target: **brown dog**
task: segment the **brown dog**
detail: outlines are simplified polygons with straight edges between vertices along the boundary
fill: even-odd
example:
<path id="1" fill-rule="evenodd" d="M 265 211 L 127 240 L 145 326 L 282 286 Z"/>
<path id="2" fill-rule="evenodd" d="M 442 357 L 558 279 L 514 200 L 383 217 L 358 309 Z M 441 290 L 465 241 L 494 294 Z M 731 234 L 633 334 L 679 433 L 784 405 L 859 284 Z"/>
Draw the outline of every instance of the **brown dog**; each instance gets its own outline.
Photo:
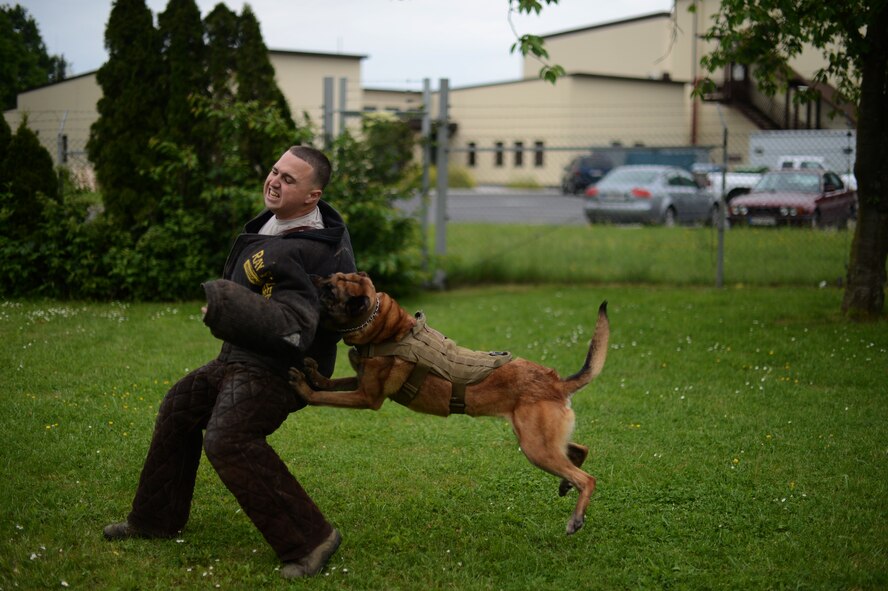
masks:
<path id="1" fill-rule="evenodd" d="M 596 484 L 595 478 L 580 469 L 589 448 L 569 441 L 576 421 L 570 405 L 571 395 L 592 381 L 602 371 L 607 353 L 609 326 L 605 302 L 600 305 L 596 327 L 582 370 L 563 380 L 554 370 L 518 357 L 491 370 L 480 382 L 465 384 L 460 410 L 454 410 L 455 386 L 432 371 L 421 378 L 418 387 L 410 388 L 416 363 L 397 355 L 375 355 L 372 348 L 401 343 L 416 327 L 418 317 L 408 313 L 385 293 L 376 291 L 369 277 L 365 273 L 338 274 L 316 279 L 325 325 L 342 332 L 345 344 L 357 346 L 348 355 L 358 376 L 331 380 L 319 374 L 310 359 L 306 364 L 307 379 L 299 370 L 291 369 L 291 385 L 311 405 L 378 410 L 388 396 L 394 398 L 412 410 L 442 416 L 462 411 L 471 416 L 500 416 L 510 421 L 523 452 L 533 465 L 562 478 L 559 492 L 563 497 L 573 486 L 579 491 L 579 498 L 566 528 L 569 535 L 583 527 L 585 511 Z M 405 389 L 412 390 L 407 399 L 403 398 Z"/>

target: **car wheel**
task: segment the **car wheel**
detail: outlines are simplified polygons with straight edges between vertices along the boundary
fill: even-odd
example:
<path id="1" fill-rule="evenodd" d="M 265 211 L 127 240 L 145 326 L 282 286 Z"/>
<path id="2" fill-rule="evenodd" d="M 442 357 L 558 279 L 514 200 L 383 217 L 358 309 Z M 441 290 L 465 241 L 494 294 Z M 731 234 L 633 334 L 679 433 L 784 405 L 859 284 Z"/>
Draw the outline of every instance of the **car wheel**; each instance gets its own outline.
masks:
<path id="1" fill-rule="evenodd" d="M 664 214 L 663 221 L 663 225 L 667 227 L 674 227 L 676 224 L 676 213 L 674 208 L 670 206 Z"/>

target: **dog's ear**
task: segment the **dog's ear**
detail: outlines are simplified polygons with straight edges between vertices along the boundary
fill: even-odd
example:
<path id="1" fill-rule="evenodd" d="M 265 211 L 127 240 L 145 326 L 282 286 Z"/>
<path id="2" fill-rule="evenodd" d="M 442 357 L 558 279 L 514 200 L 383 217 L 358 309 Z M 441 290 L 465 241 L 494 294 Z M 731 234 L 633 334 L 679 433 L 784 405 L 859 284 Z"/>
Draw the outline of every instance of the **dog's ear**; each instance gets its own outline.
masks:
<path id="1" fill-rule="evenodd" d="M 364 295 L 358 296 L 350 297 L 346 304 L 346 308 L 350 317 L 358 317 L 363 315 L 370 309 L 370 298 Z"/>
<path id="2" fill-rule="evenodd" d="M 368 278 L 369 276 L 366 272 L 360 271 L 356 272 L 356 273 L 358 276 Z"/>

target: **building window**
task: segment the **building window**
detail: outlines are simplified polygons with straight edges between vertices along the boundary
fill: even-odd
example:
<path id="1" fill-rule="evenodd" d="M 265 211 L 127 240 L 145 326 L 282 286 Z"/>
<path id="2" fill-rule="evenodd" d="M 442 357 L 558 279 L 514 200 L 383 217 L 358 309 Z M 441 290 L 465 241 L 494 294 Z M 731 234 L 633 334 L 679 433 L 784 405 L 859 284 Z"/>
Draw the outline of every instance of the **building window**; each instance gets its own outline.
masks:
<path id="1" fill-rule="evenodd" d="M 503 142 L 495 142 L 495 167 L 502 167 L 504 164 L 504 146 Z"/>
<path id="2" fill-rule="evenodd" d="M 468 142 L 467 162 L 467 166 L 472 168 L 476 167 L 476 142 Z"/>
<path id="3" fill-rule="evenodd" d="M 534 145 L 534 167 L 544 167 L 544 141 L 536 141 Z"/>
<path id="4" fill-rule="evenodd" d="M 523 167 L 523 142 L 519 141 L 514 143 L 514 167 Z"/>

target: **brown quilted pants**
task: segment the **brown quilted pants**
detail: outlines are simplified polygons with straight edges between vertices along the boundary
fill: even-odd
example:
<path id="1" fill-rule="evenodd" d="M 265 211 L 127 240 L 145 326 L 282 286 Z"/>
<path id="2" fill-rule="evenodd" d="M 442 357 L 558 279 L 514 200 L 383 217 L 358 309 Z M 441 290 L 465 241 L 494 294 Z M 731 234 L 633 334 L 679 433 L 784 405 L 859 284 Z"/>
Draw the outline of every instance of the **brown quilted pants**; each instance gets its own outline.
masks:
<path id="1" fill-rule="evenodd" d="M 283 378 L 263 369 L 215 360 L 185 376 L 171 388 L 161 404 L 152 439 L 128 521 L 135 527 L 159 535 L 175 535 L 187 522 L 202 448 L 221 479 L 282 561 L 299 560 L 331 534 L 332 527 L 266 440 L 292 412 L 305 406 Z"/>

